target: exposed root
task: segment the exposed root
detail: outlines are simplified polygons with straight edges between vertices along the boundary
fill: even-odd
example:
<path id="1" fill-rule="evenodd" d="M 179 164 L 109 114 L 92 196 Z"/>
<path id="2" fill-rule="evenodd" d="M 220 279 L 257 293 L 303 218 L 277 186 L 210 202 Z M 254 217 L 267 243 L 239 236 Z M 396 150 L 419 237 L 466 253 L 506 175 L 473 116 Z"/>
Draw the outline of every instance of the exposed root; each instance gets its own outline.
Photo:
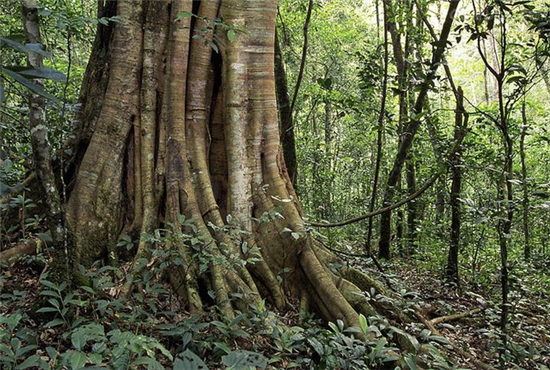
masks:
<path id="1" fill-rule="evenodd" d="M 95 126 L 95 130 L 79 170 L 67 207 L 69 225 L 77 236 L 77 263 L 88 264 L 114 246 L 122 230 L 130 230 L 134 235 L 150 233 L 159 226 L 172 231 L 164 247 L 181 257 L 183 266 L 173 266 L 167 274 L 190 314 L 202 314 L 210 300 L 205 292 L 214 292 L 214 302 L 226 317 L 234 317 L 236 310 L 243 310 L 264 298 L 280 309 L 299 299 L 301 310 L 312 310 L 328 321 L 342 320 L 346 326 L 360 327 L 360 316 L 384 315 L 399 324 L 412 321 L 398 308 L 401 297 L 367 274 L 346 266 L 336 256 L 313 240 L 304 226 L 301 209 L 285 166 L 280 141 L 273 65 L 277 2 L 269 0 L 248 3 L 232 0 L 194 2 L 190 0 L 166 2 L 135 2 L 117 1 L 117 13 L 123 21 L 115 26 L 112 45 L 118 51 L 109 58 L 111 78 Z M 237 30 L 244 27 L 249 32 L 237 32 L 231 41 L 222 39 L 229 33 L 223 27 L 210 34 L 208 20 L 219 17 Z M 140 239 L 134 264 L 151 257 L 151 244 Z M 259 248 L 262 260 L 252 263 L 249 250 Z M 211 44 L 218 39 L 219 54 L 213 55 Z M 198 8 L 197 17 L 180 17 Z M 129 282 L 122 293 L 128 295 L 133 287 Z M 198 262 L 209 267 L 203 276 Z M 330 263 L 339 263 L 343 268 L 333 270 Z M 364 292 L 375 292 L 372 300 Z M 192 241 L 178 235 L 192 235 Z"/>
<path id="2" fill-rule="evenodd" d="M 436 325 L 438 324 L 456 320 L 467 317 L 473 315 L 482 311 L 482 308 L 479 308 L 468 311 L 440 317 L 430 320 L 431 324 L 435 326 Z"/>
<path id="3" fill-rule="evenodd" d="M 19 243 L 14 247 L 4 251 L 0 253 L 0 264 L 5 264 L 10 266 L 17 262 L 18 259 L 26 255 L 31 255 L 36 254 L 39 248 L 42 243 L 40 239 L 36 238 L 37 239 L 32 239 L 26 242 Z"/>

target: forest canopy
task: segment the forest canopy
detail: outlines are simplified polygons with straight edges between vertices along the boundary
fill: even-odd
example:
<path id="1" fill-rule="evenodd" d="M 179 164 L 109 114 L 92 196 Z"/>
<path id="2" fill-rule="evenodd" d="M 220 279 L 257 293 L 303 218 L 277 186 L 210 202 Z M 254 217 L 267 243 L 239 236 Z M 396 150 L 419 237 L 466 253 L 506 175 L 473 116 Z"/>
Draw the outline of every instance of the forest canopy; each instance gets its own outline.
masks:
<path id="1" fill-rule="evenodd" d="M 550 5 L 544 1 L 461 0 L 3 0 L 0 9 L 0 367 L 8 369 L 167 369 L 550 369 L 550 29 Z"/>

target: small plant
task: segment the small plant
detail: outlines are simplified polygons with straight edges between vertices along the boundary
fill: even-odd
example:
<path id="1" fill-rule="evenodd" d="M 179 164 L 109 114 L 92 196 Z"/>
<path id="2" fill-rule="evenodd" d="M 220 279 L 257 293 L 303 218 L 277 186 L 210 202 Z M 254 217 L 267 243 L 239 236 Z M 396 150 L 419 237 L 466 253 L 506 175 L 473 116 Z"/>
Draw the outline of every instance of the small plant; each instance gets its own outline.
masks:
<path id="1" fill-rule="evenodd" d="M 237 33 L 241 33 L 245 34 L 247 32 L 241 27 L 235 26 L 227 23 L 220 17 L 213 19 L 196 15 L 190 12 L 184 11 L 179 14 L 175 21 L 178 22 L 186 18 L 195 18 L 205 23 L 202 28 L 195 27 L 196 34 L 192 38 L 199 39 L 204 39 L 206 44 L 212 48 L 217 53 L 219 53 L 219 45 L 224 45 L 225 40 L 222 39 L 214 30 L 219 29 L 225 32 L 227 39 L 230 43 L 234 43 Z"/>
<path id="2" fill-rule="evenodd" d="M 73 308 L 85 306 L 89 302 L 75 299 L 77 292 L 66 292 L 68 285 L 65 281 L 59 285 L 50 281 L 42 279 L 41 284 L 48 288 L 40 292 L 40 295 L 47 297 L 47 301 L 51 306 L 39 308 L 36 312 L 39 313 L 55 313 L 55 318 L 44 325 L 48 328 L 64 325 L 68 328 L 76 326 L 82 321 L 80 320 L 73 320 L 73 316 L 74 312 L 70 312 Z"/>
<path id="3" fill-rule="evenodd" d="M 28 356 L 28 354 L 37 349 L 36 340 L 30 331 L 20 325 L 23 320 L 23 316 L 19 311 L 7 316 L 0 316 L 0 364 L 2 368 L 7 370 L 16 369 L 25 369 L 39 366 L 43 361 L 35 354 Z"/>

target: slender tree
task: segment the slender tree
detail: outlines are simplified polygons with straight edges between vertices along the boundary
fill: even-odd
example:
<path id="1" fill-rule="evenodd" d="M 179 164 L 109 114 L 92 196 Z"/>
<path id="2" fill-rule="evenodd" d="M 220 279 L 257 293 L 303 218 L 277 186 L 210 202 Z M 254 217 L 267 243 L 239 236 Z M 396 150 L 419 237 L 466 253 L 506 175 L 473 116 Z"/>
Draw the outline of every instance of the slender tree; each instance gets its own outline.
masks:
<path id="1" fill-rule="evenodd" d="M 404 128 L 401 142 L 387 181 L 384 199 L 384 205 L 391 204 L 401 173 L 401 171 L 421 122 L 420 115 L 423 109 L 430 85 L 434 78 L 443 56 L 454 18 L 460 0 L 454 0 L 450 2 L 448 12 L 441 31 L 440 37 L 436 44 L 429 70 L 423 82 L 414 104 L 412 118 L 407 123 Z M 387 212 L 381 216 L 381 227 L 379 243 L 379 257 L 387 259 L 390 257 L 391 223 L 391 212 Z M 391 29 L 388 23 L 388 29 Z"/>
<path id="2" fill-rule="evenodd" d="M 460 201 L 462 182 L 462 161 L 461 150 L 458 150 L 452 158 L 451 168 L 452 180 L 450 198 L 451 215 L 450 244 L 445 274 L 448 280 L 458 285 L 459 283 L 459 261 L 458 261 L 460 245 L 461 218 L 460 211 Z M 455 113 L 455 140 L 460 137 L 465 135 L 465 131 L 467 127 L 468 115 L 464 109 L 463 98 L 463 91 L 459 86 L 457 97 Z"/>
<path id="3" fill-rule="evenodd" d="M 523 217 L 524 247 L 524 257 L 527 262 L 531 257 L 531 247 L 529 221 L 529 207 L 530 207 L 526 160 L 525 147 L 525 140 L 529 126 L 527 117 L 525 100 L 524 98 L 522 105 L 522 127 L 520 137 L 520 146 L 521 176 L 523 195 L 522 203 L 523 211 Z"/>
<path id="4" fill-rule="evenodd" d="M 383 50 L 384 54 L 383 63 L 382 90 L 381 95 L 380 110 L 378 115 L 377 128 L 377 145 L 375 166 L 372 190 L 369 208 L 369 212 L 373 212 L 375 208 L 377 198 L 381 164 L 382 160 L 382 144 L 386 111 L 388 76 L 389 57 L 388 46 L 388 24 L 386 2 L 382 2 L 383 14 Z M 373 219 L 371 216 L 368 221 L 367 238 L 365 248 L 368 255 L 372 255 L 372 245 L 371 247 L 373 228 Z M 378 14 L 378 1 L 377 4 L 377 16 Z"/>
<path id="5" fill-rule="evenodd" d="M 53 269 L 52 279 L 66 279 L 68 259 L 66 247 L 66 235 L 63 204 L 57 188 L 51 158 L 46 115 L 46 106 L 44 97 L 30 91 L 28 96 L 29 106 L 29 122 L 31 130 L 31 143 L 34 167 L 42 196 L 46 218 L 51 235 L 54 248 L 53 258 L 57 261 L 58 268 Z M 42 45 L 37 5 L 36 0 L 21 0 L 25 38 L 28 43 Z M 41 54 L 33 51 L 28 51 L 27 66 L 37 70 L 43 68 L 43 58 Z M 43 87 L 43 80 L 37 78 L 33 81 L 37 86 Z"/>

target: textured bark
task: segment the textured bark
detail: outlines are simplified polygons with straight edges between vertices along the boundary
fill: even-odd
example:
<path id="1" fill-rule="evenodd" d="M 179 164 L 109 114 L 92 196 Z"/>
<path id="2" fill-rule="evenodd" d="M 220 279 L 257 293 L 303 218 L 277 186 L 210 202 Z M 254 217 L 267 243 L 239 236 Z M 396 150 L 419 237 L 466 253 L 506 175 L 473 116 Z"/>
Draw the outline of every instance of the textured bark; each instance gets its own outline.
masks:
<path id="1" fill-rule="evenodd" d="M 397 69 L 399 117 L 398 128 L 398 146 L 400 146 L 402 141 L 403 129 L 408 115 L 407 102 L 407 66 L 400 35 L 396 21 L 396 15 L 397 9 L 391 0 L 383 0 L 385 8 L 388 14 L 385 18 L 385 25 L 391 37 L 394 60 Z M 391 238 L 391 212 L 386 212 L 381 215 L 380 226 L 380 237 L 378 254 L 379 258 L 389 259 L 389 242 Z M 402 228 L 403 214 L 401 210 L 398 210 L 397 224 L 396 227 L 397 231 L 396 233 L 399 243 L 402 236 Z M 401 168 L 395 179 L 387 180 L 393 182 L 392 189 L 392 194 L 401 190 Z M 385 194 L 383 205 L 387 207 L 391 201 Z M 388 248 L 384 248 L 386 239 L 388 244 Z M 409 49 L 405 48 L 405 52 Z"/>
<path id="2" fill-rule="evenodd" d="M 536 60 L 537 66 L 540 70 L 540 74 L 542 75 L 548 94 L 550 94 L 550 71 L 548 66 L 549 60 L 550 58 L 544 58 L 537 57 Z"/>
<path id="3" fill-rule="evenodd" d="M 523 101 L 522 108 L 522 128 L 520 136 L 520 155 L 522 180 L 523 200 L 522 198 L 523 218 L 524 246 L 524 260 L 529 261 L 531 257 L 530 228 L 529 227 L 529 209 L 530 205 L 527 172 L 525 148 L 525 139 L 527 135 L 527 131 L 529 126 L 527 118 L 525 101 Z"/>
<path id="4" fill-rule="evenodd" d="M 382 143 L 386 110 L 388 75 L 389 58 L 388 45 L 388 17 L 386 3 L 383 2 L 383 48 L 384 52 L 382 86 L 380 108 L 377 125 L 377 148 L 371 199 L 370 198 L 369 212 L 373 212 L 375 208 L 377 198 L 381 164 L 382 160 Z M 367 237 L 365 247 L 367 255 L 372 255 L 372 246 L 371 246 L 373 230 L 373 219 L 371 216 L 368 222 Z M 378 13 L 378 1 L 376 2 L 377 18 L 377 26 L 379 26 Z"/>
<path id="5" fill-rule="evenodd" d="M 462 176 L 462 163 L 461 150 L 458 150 L 452 159 L 451 164 L 452 182 L 451 186 L 450 201 L 451 212 L 450 245 L 446 268 L 446 278 L 456 284 L 459 284 L 459 264 L 460 230 L 461 226 L 460 203 Z M 463 135 L 467 125 L 468 117 L 464 110 L 462 89 L 459 87 L 455 113 L 455 139 Z"/>
<path id="6" fill-rule="evenodd" d="M 478 52 L 485 66 L 494 78 L 496 85 L 496 101 L 498 105 L 498 116 L 491 119 L 496 127 L 500 131 L 503 143 L 504 157 L 501 175 L 497 187 L 497 203 L 500 216 L 497 223 L 497 229 L 501 261 L 500 277 L 502 301 L 500 319 L 500 338 L 503 344 L 499 349 L 499 359 L 500 367 L 504 369 L 506 365 L 506 352 L 508 344 L 508 335 L 507 328 L 509 308 L 509 291 L 508 248 L 512 237 L 511 230 L 514 213 L 513 174 L 513 140 L 510 130 L 510 116 L 515 103 L 505 96 L 505 83 L 509 71 L 506 65 L 506 58 L 508 54 L 508 38 L 506 25 L 507 19 L 507 13 L 503 6 L 498 6 L 498 15 L 502 21 L 498 46 L 492 29 L 490 34 L 493 47 L 491 51 L 494 57 L 494 63 L 490 62 L 487 54 L 482 47 L 481 38 L 476 39 Z M 477 16 L 477 8 L 473 2 L 474 16 Z M 479 26 L 476 22 L 476 32 L 479 32 Z"/>
<path id="7" fill-rule="evenodd" d="M 444 233 L 442 225 L 445 214 L 445 193 L 446 181 L 444 176 L 441 176 L 436 187 L 436 201 L 435 208 L 436 214 L 435 218 L 436 232 L 439 238 L 443 240 Z M 426 102 L 426 107 L 425 107 L 427 114 L 426 118 L 428 131 L 432 148 L 438 164 L 440 167 L 444 165 L 443 156 L 443 151 L 440 142 L 441 142 L 438 131 L 438 127 L 433 119 L 429 102 Z"/>
<path id="8" fill-rule="evenodd" d="M 33 255 L 37 253 L 39 248 L 38 247 L 42 242 L 38 239 L 32 239 L 26 242 L 22 242 L 11 248 L 4 251 L 0 252 L 0 264 L 10 266 L 17 262 L 17 260 L 23 256 L 28 255 Z"/>
<path id="9" fill-rule="evenodd" d="M 85 72 L 79 98 L 80 108 L 76 113 L 74 122 L 75 124 L 71 133 L 61 149 L 56 154 L 53 165 L 54 169 L 63 167 L 63 172 L 65 187 L 65 196 L 68 197 L 74 188 L 75 175 L 78 171 L 95 129 L 109 80 L 110 50 L 109 46 L 112 41 L 114 22 L 111 22 L 107 25 L 98 25 L 94 42 L 89 60 L 88 67 Z M 98 18 L 114 16 L 116 11 L 116 2 L 105 0 L 98 0 Z"/>
<path id="10" fill-rule="evenodd" d="M 108 76 L 106 89 L 88 90 L 87 101 L 101 99 L 100 110 L 81 126 L 94 128 L 78 171 L 67 207 L 69 225 L 75 236 L 77 253 L 75 263 L 87 265 L 101 256 L 116 259 L 118 252 L 115 247 L 120 234 L 126 231 L 135 237 L 159 227 L 175 231 L 163 247 L 178 252 L 184 261 L 183 266 L 171 269 L 169 278 L 191 312 L 202 313 L 208 291 L 213 291 L 218 304 L 229 317 L 239 301 L 229 300 L 231 291 L 242 293 L 248 302 L 266 298 L 281 309 L 293 299 L 300 300 L 300 307 L 314 310 L 327 320 L 342 319 L 348 325 L 359 326 L 359 314 L 371 315 L 376 312 L 404 320 L 393 306 L 372 307 L 361 292 L 371 290 L 395 297 L 370 277 L 356 270 L 346 268 L 336 271 L 329 266 L 339 260 L 310 237 L 303 223 L 301 209 L 286 168 L 281 147 L 275 77 L 275 38 L 276 0 L 232 0 L 195 2 L 188 0 L 138 2 L 116 1 L 116 13 L 122 20 L 115 25 L 109 41 L 96 42 L 95 48 L 108 47 L 101 52 L 109 57 L 107 62 L 92 59 L 87 75 L 91 80 L 103 70 Z M 182 232 L 196 235 L 211 257 L 208 272 L 200 274 L 197 268 L 197 253 L 191 244 L 178 237 Z M 152 245 L 140 241 L 134 258 L 149 258 Z M 259 262 L 247 263 L 252 247 L 258 247 L 262 258 Z M 220 16 L 226 24 L 212 31 L 210 22 Z M 229 226 L 242 230 L 235 236 L 223 231 Z M 177 19 L 181 13 L 195 11 L 197 16 Z M 234 39 L 227 36 L 228 30 L 235 30 Z M 182 224 L 180 214 L 192 223 Z M 210 46 L 216 43 L 219 54 Z"/>
<path id="11" fill-rule="evenodd" d="M 29 122 L 31 130 L 31 142 L 33 157 L 33 162 L 42 196 L 46 218 L 53 242 L 54 250 L 53 255 L 55 264 L 51 274 L 53 280 L 64 279 L 67 271 L 68 258 L 65 246 L 66 236 L 63 205 L 57 188 L 53 170 L 48 137 L 48 130 L 46 118 L 45 98 L 31 92 L 28 97 L 29 101 Z M 22 0 L 22 11 L 25 36 L 27 43 L 41 44 L 41 40 L 37 5 L 35 0 Z M 27 58 L 27 66 L 37 69 L 43 67 L 43 60 L 41 55 L 30 51 Z M 33 79 L 35 84 L 43 87 L 43 81 L 39 79 Z"/>
<path id="12" fill-rule="evenodd" d="M 414 254 L 416 248 L 417 230 L 418 207 L 416 201 L 412 201 L 407 204 L 407 249 L 406 251 L 407 255 Z M 410 195 L 416 193 L 416 167 L 414 157 L 410 156 L 407 161 L 406 168 L 406 174 L 407 190 Z"/>

